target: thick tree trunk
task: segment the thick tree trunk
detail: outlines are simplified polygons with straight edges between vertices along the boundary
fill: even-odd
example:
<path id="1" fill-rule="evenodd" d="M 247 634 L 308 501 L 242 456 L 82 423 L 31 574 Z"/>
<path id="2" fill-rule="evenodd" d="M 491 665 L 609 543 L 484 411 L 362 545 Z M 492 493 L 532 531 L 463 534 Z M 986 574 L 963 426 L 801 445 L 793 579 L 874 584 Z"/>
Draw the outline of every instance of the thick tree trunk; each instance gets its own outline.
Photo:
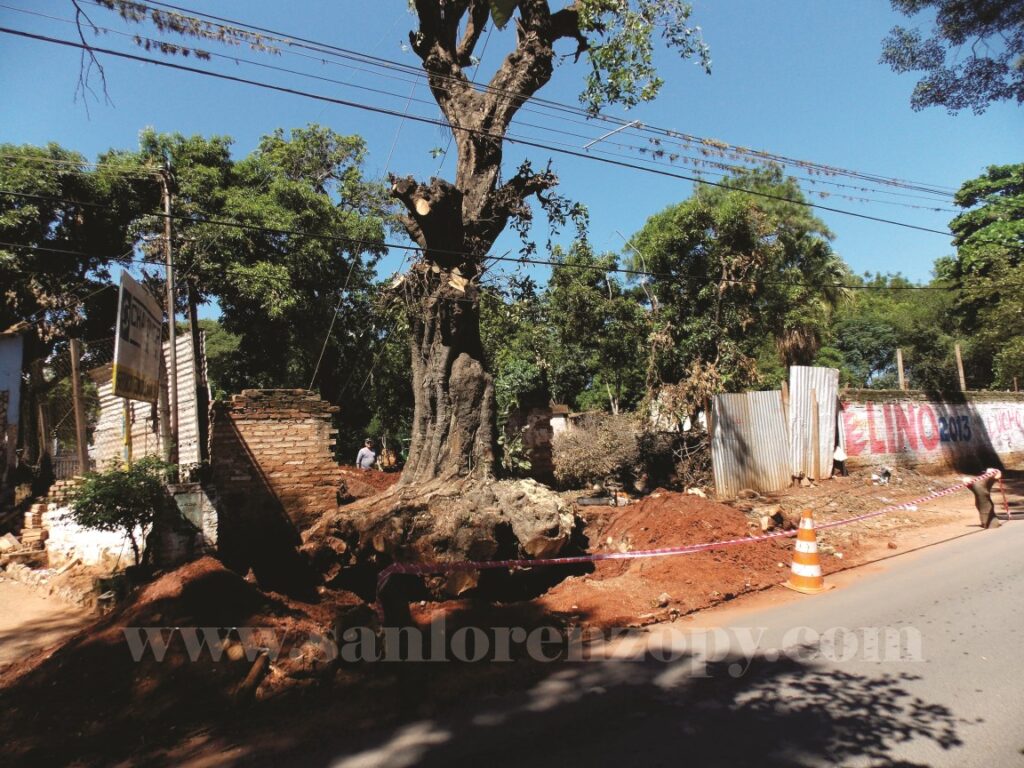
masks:
<path id="1" fill-rule="evenodd" d="M 428 287 L 420 305 L 414 308 L 411 323 L 411 350 L 415 406 L 410 451 L 401 482 L 407 484 L 462 477 L 488 478 L 494 475 L 496 442 L 494 389 L 491 376 L 485 371 L 479 328 L 479 308 L 474 297 L 441 280 L 432 272 L 426 274 Z"/>
<path id="2" fill-rule="evenodd" d="M 415 403 L 412 442 L 401 482 L 380 496 L 365 499 L 323 516 L 304 536 L 304 550 L 326 579 L 336 577 L 347 564 L 396 561 L 455 562 L 552 556 L 567 546 L 576 520 L 572 512 L 556 493 L 531 481 L 496 480 L 496 412 L 493 382 L 485 367 L 479 327 L 479 281 L 482 261 L 510 219 L 528 223 L 531 215 L 527 200 L 536 195 L 545 206 L 551 201 L 542 194 L 558 183 L 552 171 L 534 172 L 528 162 L 502 183 L 502 136 L 516 112 L 553 74 L 553 41 L 570 36 L 584 46 L 574 7 L 551 14 L 546 0 L 520 0 L 516 44 L 491 80 L 491 90 L 479 90 L 464 75 L 490 12 L 487 0 L 414 0 L 421 29 L 409 38 L 427 73 L 432 92 L 452 128 L 458 154 L 455 184 L 434 177 L 428 182 L 392 177 L 392 193 L 406 210 L 401 220 L 412 239 L 423 249 L 422 257 L 394 287 L 407 304 L 411 328 L 411 352 Z M 450 578 L 430 580 L 434 593 L 458 594 L 477 585 L 477 574 L 461 571 Z M 467 18 L 461 40 L 457 36 L 462 18 Z"/>

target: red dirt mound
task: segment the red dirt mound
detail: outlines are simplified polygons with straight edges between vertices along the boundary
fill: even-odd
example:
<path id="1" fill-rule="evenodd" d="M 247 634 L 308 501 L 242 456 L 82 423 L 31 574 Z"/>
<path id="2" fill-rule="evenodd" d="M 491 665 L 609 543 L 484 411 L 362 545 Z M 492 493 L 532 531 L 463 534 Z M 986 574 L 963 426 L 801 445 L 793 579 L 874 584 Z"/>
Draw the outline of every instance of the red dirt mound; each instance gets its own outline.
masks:
<path id="1" fill-rule="evenodd" d="M 743 544 L 719 550 L 659 558 L 598 562 L 593 573 L 569 578 L 538 599 L 550 611 L 578 616 L 581 623 L 599 626 L 641 625 L 695 611 L 745 592 L 778 584 L 787 577 L 793 548 L 792 539 Z M 584 513 L 591 552 L 639 550 L 710 542 L 761 534 L 743 513 L 729 506 L 690 495 L 658 490 L 637 504 L 619 508 L 587 507 Z M 826 560 L 822 561 L 826 572 L 838 566 Z"/>
<path id="2" fill-rule="evenodd" d="M 235 633 L 219 643 L 217 635 L 207 635 L 207 643 L 193 658 L 180 630 L 171 628 L 217 628 L 250 627 L 273 630 L 281 642 L 280 660 L 272 663 L 264 684 L 269 686 L 304 663 L 288 651 L 314 633 L 325 633 L 345 609 L 360 602 L 352 594 L 333 591 L 319 604 L 301 603 L 263 592 L 209 556 L 170 572 L 140 591 L 129 604 L 89 626 L 62 645 L 6 669 L 0 679 L 0 743 L 5 744 L 5 757 L 17 764 L 63 764 L 109 760 L 113 754 L 127 755 L 147 737 L 146 748 L 153 747 L 154 732 L 173 745 L 177 732 L 222 716 L 239 704 L 238 691 L 260 652 L 254 645 L 249 655 Z M 136 662 L 127 637 L 136 628 L 163 628 L 161 636 L 170 639 L 163 660 L 157 660 L 150 645 Z M 219 654 L 210 653 L 209 639 L 219 646 Z M 68 739 L 53 739 L 57 733 L 66 733 Z"/>
<path id="3" fill-rule="evenodd" d="M 340 470 L 348 490 L 348 495 L 353 499 L 358 499 L 374 495 L 388 489 L 398 481 L 401 476 L 401 472 L 384 472 L 376 470 L 362 470 L 352 466 L 342 466 Z"/>

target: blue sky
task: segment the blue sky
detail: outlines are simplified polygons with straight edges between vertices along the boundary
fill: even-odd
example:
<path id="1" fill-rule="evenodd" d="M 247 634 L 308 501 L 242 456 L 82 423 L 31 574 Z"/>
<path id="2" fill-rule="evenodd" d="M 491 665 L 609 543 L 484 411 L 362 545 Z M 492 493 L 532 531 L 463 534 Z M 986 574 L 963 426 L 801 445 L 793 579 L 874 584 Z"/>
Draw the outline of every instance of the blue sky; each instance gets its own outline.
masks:
<path id="1" fill-rule="evenodd" d="M 983 115 L 949 115 L 939 108 L 914 113 L 908 103 L 915 78 L 896 75 L 878 61 L 882 38 L 894 23 L 910 23 L 881 0 L 695 0 L 693 22 L 701 26 L 712 53 L 713 73 L 707 77 L 695 64 L 658 51 L 665 86 L 658 101 L 626 113 L 618 109 L 608 112 L 646 123 L 806 160 L 954 189 L 989 165 L 1024 161 L 1024 110 L 1005 104 L 993 106 Z M 127 61 L 104 58 L 112 105 L 90 102 L 88 110 L 73 98 L 79 69 L 78 52 L 0 34 L 0 142 L 41 144 L 52 140 L 91 157 L 110 147 L 134 148 L 140 128 L 233 136 L 239 156 L 253 149 L 261 134 L 318 121 L 342 133 L 361 133 L 369 144 L 368 176 L 391 172 L 429 177 L 440 167 L 429 151 L 448 143 L 444 130 L 347 108 Z M 180 0 L 190 7 L 410 64 L 419 62 L 402 44 L 413 21 L 405 0 L 360 1 Z M 512 146 L 506 152 L 507 174 L 527 155 L 539 166 L 553 157 L 563 194 L 587 204 L 591 213 L 591 238 L 598 249 L 623 250 L 617 231 L 629 236 L 652 214 L 692 193 L 688 182 Z M 934 259 L 952 252 L 946 237 L 822 211 L 820 215 L 836 235 L 834 247 L 856 271 L 899 271 L 915 280 L 927 279 Z M 270 57 L 244 49 L 207 46 L 211 50 L 396 92 L 395 98 L 219 60 L 199 66 L 404 111 L 408 94 L 429 99 L 425 86 L 287 55 Z M 69 19 L 73 11 L 69 0 L 0 0 L 1 25 L 72 40 L 74 26 L 12 10 L 18 8 Z M 888 204 L 849 201 L 833 196 L 823 204 L 944 231 L 952 215 Z M 583 66 L 565 63 L 541 96 L 574 104 L 584 76 Z M 496 65 L 510 44 L 510 31 L 493 33 L 482 56 L 481 77 Z M 96 24 L 139 33 L 105 10 L 85 4 Z M 126 39 L 106 34 L 98 44 L 143 54 Z M 600 134 L 605 128 L 549 122 L 548 127 Z M 932 206 L 916 199 L 849 191 L 854 195 Z M 409 110 L 435 118 L 437 110 L 413 101 Z M 495 246 L 498 252 L 519 247 L 508 234 Z M 543 129 L 522 127 L 519 133 L 551 138 Z M 398 267 L 400 255 L 385 261 L 384 271 Z M 452 173 L 452 157 L 442 165 L 442 176 Z M 536 124 L 542 117 L 532 113 L 522 118 Z M 562 136 L 579 148 L 586 140 Z"/>

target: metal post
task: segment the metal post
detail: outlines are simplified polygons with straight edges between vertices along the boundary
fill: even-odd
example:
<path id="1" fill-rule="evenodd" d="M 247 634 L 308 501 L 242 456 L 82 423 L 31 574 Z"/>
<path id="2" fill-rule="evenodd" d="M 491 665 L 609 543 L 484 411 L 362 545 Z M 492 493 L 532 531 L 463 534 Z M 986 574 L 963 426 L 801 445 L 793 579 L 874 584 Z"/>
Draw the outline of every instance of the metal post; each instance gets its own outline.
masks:
<path id="1" fill-rule="evenodd" d="M 961 391 L 967 392 L 967 390 L 963 365 L 961 350 L 959 343 L 955 343 L 955 353 Z"/>
<path id="2" fill-rule="evenodd" d="M 903 357 L 901 348 L 897 348 L 896 353 L 899 387 L 901 391 L 905 391 L 907 389 L 904 371 Z"/>
<path id="3" fill-rule="evenodd" d="M 166 265 L 166 310 L 168 318 L 169 331 L 168 335 L 170 360 L 168 376 L 170 395 L 170 434 L 172 445 L 170 460 L 173 463 L 177 461 L 177 447 L 179 431 L 178 410 L 176 335 L 174 273 L 173 269 L 170 176 L 169 162 L 161 171 L 164 212 L 164 241 Z"/>
<path id="4" fill-rule="evenodd" d="M 77 450 L 79 465 L 78 474 L 86 474 L 89 470 L 89 460 L 85 411 L 83 400 L 80 369 L 81 343 L 78 339 L 70 339 L 70 350 L 73 405 L 76 429 Z"/>

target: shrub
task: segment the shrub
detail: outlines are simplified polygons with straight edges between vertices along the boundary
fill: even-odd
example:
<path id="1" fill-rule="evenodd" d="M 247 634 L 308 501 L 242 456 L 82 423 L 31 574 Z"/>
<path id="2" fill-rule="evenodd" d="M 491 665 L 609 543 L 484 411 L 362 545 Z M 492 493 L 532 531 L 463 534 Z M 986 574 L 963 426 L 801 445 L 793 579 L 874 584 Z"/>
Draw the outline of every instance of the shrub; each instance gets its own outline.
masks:
<path id="1" fill-rule="evenodd" d="M 83 527 L 104 531 L 123 532 L 130 541 L 136 565 L 141 564 L 140 541 L 144 542 L 158 516 L 169 502 L 165 487 L 169 472 L 174 468 L 155 457 L 145 457 L 126 468 L 115 464 L 105 471 L 87 475 L 75 491 L 67 517 Z"/>
<path id="2" fill-rule="evenodd" d="M 641 460 L 640 430 L 638 418 L 633 414 L 619 414 L 594 413 L 586 415 L 570 428 L 555 436 L 552 447 L 555 478 L 563 487 L 580 487 L 601 481 L 610 476 L 620 480 L 626 480 L 638 471 Z"/>

